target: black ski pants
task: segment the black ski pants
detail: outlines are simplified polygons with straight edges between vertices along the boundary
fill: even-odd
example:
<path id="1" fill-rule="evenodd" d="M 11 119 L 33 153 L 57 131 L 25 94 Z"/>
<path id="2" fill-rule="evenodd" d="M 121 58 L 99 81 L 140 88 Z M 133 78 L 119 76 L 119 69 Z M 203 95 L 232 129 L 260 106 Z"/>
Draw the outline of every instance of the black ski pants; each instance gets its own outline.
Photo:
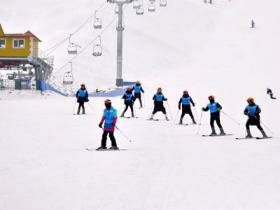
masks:
<path id="1" fill-rule="evenodd" d="M 262 126 L 260 124 L 260 119 L 256 117 L 251 117 L 247 120 L 246 125 L 246 129 L 249 130 L 249 127 L 252 126 L 258 126 L 256 127 L 260 130 L 263 130 Z"/>
<path id="2" fill-rule="evenodd" d="M 125 108 L 123 112 L 124 115 L 127 110 L 129 106 L 130 107 L 132 115 L 134 113 L 133 106 L 133 102 L 126 102 L 125 104 Z"/>
<path id="3" fill-rule="evenodd" d="M 140 105 L 141 108 L 142 106 L 141 93 L 136 93 L 134 94 L 135 100 L 138 99 L 139 99 Z"/>
<path id="4" fill-rule="evenodd" d="M 113 146 L 117 146 L 115 137 L 114 136 L 114 132 L 112 132 L 104 130 L 103 135 L 102 133 L 102 138 L 101 145 L 102 147 L 106 147 L 107 137 L 109 133 L 109 137 L 111 141 L 111 145 Z"/>
<path id="5" fill-rule="evenodd" d="M 192 120 L 194 120 L 194 115 L 193 117 L 192 111 L 190 105 L 182 105 L 182 109 L 181 118 L 182 120 L 185 114 L 189 114 Z"/>
<path id="6" fill-rule="evenodd" d="M 85 113 L 84 101 L 77 102 L 79 103 L 78 110 L 77 114 L 78 113 L 79 115 L 80 111 L 81 107 L 82 108 L 82 112 Z"/>
<path id="7" fill-rule="evenodd" d="M 213 129 L 214 127 L 214 123 L 216 120 L 216 124 L 217 124 L 219 128 L 222 128 L 222 126 L 220 122 L 220 113 L 218 112 L 213 112 L 215 113 L 211 113 L 210 118 L 210 125 Z"/>
<path id="8" fill-rule="evenodd" d="M 163 104 L 164 103 L 155 103 L 154 105 L 154 109 L 152 114 L 154 115 L 155 113 L 160 111 L 164 113 L 165 114 L 166 114 L 166 110 Z"/>

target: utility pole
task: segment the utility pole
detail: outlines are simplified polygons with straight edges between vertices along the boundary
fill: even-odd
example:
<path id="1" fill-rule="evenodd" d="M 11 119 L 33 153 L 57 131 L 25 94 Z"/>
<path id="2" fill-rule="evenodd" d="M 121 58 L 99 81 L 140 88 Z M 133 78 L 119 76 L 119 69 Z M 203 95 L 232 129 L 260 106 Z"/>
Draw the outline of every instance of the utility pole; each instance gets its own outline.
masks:
<path id="1" fill-rule="evenodd" d="M 123 53 L 123 33 L 124 29 L 123 24 L 123 6 L 124 4 L 128 4 L 133 2 L 133 0 L 107 0 L 107 2 L 116 4 L 116 5 L 118 8 L 118 24 L 116 29 L 117 31 L 117 70 L 116 85 L 118 86 L 122 86 L 123 84 L 122 71 Z"/>

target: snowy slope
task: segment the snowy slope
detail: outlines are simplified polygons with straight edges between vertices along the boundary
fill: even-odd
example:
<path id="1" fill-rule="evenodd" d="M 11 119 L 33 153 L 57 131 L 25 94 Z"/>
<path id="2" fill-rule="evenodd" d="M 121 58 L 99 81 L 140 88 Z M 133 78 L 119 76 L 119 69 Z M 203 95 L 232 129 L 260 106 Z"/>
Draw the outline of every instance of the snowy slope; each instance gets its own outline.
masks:
<path id="1" fill-rule="evenodd" d="M 73 99 L 55 96 L 30 96 L 28 92 L 1 93 L 0 107 L 2 111 L 0 147 L 0 209 L 16 210 L 70 210 L 74 209 L 127 210 L 179 210 L 183 209 L 202 210 L 229 210 L 275 210 L 279 209 L 279 178 L 280 173 L 279 140 L 279 101 L 270 101 L 265 93 L 267 86 L 274 90 L 276 96 L 280 95 L 279 86 L 278 59 L 280 27 L 278 23 L 280 2 L 275 0 L 262 1 L 220 0 L 214 1 L 214 5 L 206 5 L 201 0 L 168 1 L 168 7 L 142 17 L 136 16 L 131 8 L 127 8 L 125 16 L 124 78 L 128 80 L 142 80 L 145 91 L 145 109 L 136 109 L 137 119 L 119 119 L 118 126 L 134 140 L 130 144 L 119 132 L 115 132 L 119 146 L 129 150 L 109 153 L 84 151 L 86 147 L 95 148 L 100 144 L 101 130 L 97 127 L 103 107 L 103 99 L 92 99 L 87 106 L 88 116 L 75 116 L 71 114 L 76 110 Z M 60 1 L 49 1 L 39 2 L 29 0 L 29 5 L 20 1 L 11 0 L 0 8 L 0 21 L 6 31 L 13 32 L 31 30 L 43 40 L 42 47 L 46 49 L 55 42 L 62 39 L 78 27 L 103 1 L 82 0 L 78 2 Z M 196 134 L 198 130 L 197 126 L 182 127 L 166 121 L 152 122 L 145 120 L 150 114 L 152 106 L 151 97 L 158 86 L 163 87 L 164 93 L 169 100 L 166 106 L 169 115 L 175 118 L 177 111 L 177 102 L 183 90 L 188 89 L 196 103 L 196 110 L 199 119 L 201 107 L 206 105 L 208 94 L 214 94 L 223 107 L 223 111 L 242 124 L 238 125 L 225 115 L 221 116 L 225 131 L 236 135 L 222 138 L 203 138 Z M 91 57 L 91 47 L 73 62 L 76 84 L 85 81 L 90 90 L 102 86 L 112 86 L 115 78 L 116 37 L 115 24 L 103 34 L 104 56 L 99 59 Z M 262 109 L 262 120 L 274 133 L 275 138 L 265 141 L 235 141 L 234 136 L 244 136 L 244 125 L 246 118 L 242 113 L 248 96 L 253 96 Z M 95 36 L 91 28 L 87 27 L 77 35 L 76 39 L 82 46 Z M 56 66 L 62 66 L 68 59 L 65 45 L 55 51 Z M 204 113 L 200 129 L 200 134 L 209 132 L 209 113 Z M 104 10 L 104 22 L 110 22 L 114 7 L 110 6 Z M 113 97 L 113 103 L 120 113 L 123 108 L 122 100 Z M 252 17 L 256 23 L 256 29 L 249 29 Z M 253 135 L 260 135 L 256 128 L 252 128 Z M 157 118 L 164 118 L 158 113 Z"/>

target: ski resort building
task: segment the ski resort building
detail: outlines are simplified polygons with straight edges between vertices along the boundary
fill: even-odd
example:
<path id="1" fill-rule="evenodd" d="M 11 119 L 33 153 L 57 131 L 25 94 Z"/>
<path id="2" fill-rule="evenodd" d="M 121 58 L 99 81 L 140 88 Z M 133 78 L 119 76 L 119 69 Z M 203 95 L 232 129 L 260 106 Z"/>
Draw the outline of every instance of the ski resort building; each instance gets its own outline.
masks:
<path id="1" fill-rule="evenodd" d="M 15 69 L 16 72 L 25 71 L 28 69 L 30 70 L 29 77 L 21 73 L 16 74 L 14 78 L 10 78 L 10 80 L 15 80 L 15 89 L 21 89 L 22 83 L 24 87 L 30 87 L 25 84 L 31 84 L 32 76 L 35 75 L 36 90 L 42 90 L 41 84 L 49 78 L 53 69 L 52 62 L 44 58 L 39 58 L 39 43 L 41 40 L 30 31 L 23 33 L 5 33 L 0 23 L 0 70 L 11 70 Z"/>

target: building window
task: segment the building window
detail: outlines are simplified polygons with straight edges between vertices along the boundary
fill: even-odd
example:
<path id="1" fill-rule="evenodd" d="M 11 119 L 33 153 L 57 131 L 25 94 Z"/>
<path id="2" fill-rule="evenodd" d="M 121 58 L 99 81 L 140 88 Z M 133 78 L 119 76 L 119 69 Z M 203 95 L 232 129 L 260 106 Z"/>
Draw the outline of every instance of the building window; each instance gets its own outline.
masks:
<path id="1" fill-rule="evenodd" d="M 25 46 L 25 41 L 22 39 L 16 39 L 14 40 L 13 41 L 13 48 L 24 48 Z"/>
<path id="2" fill-rule="evenodd" d="M 6 48 L 6 40 L 4 39 L 0 39 L 0 48 Z"/>

